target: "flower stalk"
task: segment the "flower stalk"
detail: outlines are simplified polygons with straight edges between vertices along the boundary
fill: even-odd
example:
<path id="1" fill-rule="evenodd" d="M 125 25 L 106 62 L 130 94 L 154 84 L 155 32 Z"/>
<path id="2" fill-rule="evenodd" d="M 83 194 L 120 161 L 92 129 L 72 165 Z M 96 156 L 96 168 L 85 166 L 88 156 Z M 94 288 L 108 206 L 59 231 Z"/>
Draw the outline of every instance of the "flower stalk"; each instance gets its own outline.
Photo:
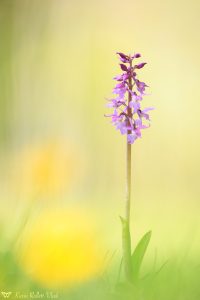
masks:
<path id="1" fill-rule="evenodd" d="M 124 271 L 125 277 L 130 283 L 132 279 L 132 274 L 131 253 L 131 244 L 130 223 L 130 217 L 131 197 L 131 146 L 132 145 L 127 142 L 126 171 L 126 190 L 125 211 L 125 216 L 123 220 L 121 217 L 122 223 L 122 249 L 123 255 Z"/>
<path id="2" fill-rule="evenodd" d="M 141 102 L 146 94 L 145 95 L 146 84 L 138 79 L 136 71 L 143 68 L 146 64 L 146 63 L 133 64 L 134 61 L 142 56 L 138 53 L 131 55 L 126 55 L 118 51 L 118 54 L 121 62 L 120 66 L 123 73 L 113 78 L 118 82 L 113 91 L 116 97 L 108 100 L 109 102 L 107 106 L 114 109 L 113 113 L 105 116 L 111 117 L 111 122 L 122 135 L 126 135 L 126 186 L 125 213 L 124 218 L 120 217 L 122 224 L 122 241 L 123 261 L 125 277 L 127 281 L 132 282 L 133 274 L 132 266 L 131 249 L 130 219 L 131 197 L 131 147 L 135 140 L 141 137 L 141 130 L 149 127 L 150 125 L 144 123 L 151 120 L 150 119 L 148 112 L 154 108 L 150 107 L 142 109 L 141 106 Z"/>
<path id="3" fill-rule="evenodd" d="M 132 274 L 131 255 L 131 244 L 130 223 L 130 218 L 131 196 L 131 145 L 128 141 L 128 137 L 127 139 L 126 150 L 126 190 L 125 209 L 124 226 L 122 226 L 122 249 L 124 261 L 124 271 L 126 279 L 131 282 L 132 278 Z M 127 113 L 129 118 L 133 117 L 132 116 L 131 113 L 131 109 L 129 105 L 131 103 L 132 99 L 131 92 L 129 92 L 128 97 L 128 106 Z M 128 86 L 130 91 L 132 91 L 132 78 L 130 77 L 128 81 Z M 131 130 L 129 129 L 127 134 L 131 134 Z M 130 67 L 132 67 L 132 60 L 130 63 Z"/>

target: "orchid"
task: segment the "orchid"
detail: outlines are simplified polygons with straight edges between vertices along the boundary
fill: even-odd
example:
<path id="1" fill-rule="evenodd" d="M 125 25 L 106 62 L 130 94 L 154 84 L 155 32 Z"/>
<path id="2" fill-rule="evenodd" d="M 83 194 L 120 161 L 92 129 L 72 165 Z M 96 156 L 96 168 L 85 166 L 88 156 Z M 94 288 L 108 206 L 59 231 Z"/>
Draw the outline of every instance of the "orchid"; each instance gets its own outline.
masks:
<path id="1" fill-rule="evenodd" d="M 113 99 L 108 99 L 109 103 L 106 106 L 114 109 L 113 114 L 106 115 L 107 117 L 111 117 L 111 122 L 120 133 L 124 135 L 125 133 L 127 136 L 127 141 L 129 144 L 133 144 L 137 138 L 141 138 L 141 130 L 149 127 L 150 125 L 145 124 L 145 121 L 150 121 L 150 117 L 148 113 L 154 107 L 141 108 L 141 102 L 146 94 L 145 95 L 146 88 L 149 86 L 144 82 L 140 81 L 137 77 L 136 71 L 143 68 L 146 64 L 145 62 L 139 63 L 135 63 L 135 59 L 140 58 L 141 54 L 137 53 L 133 55 L 126 55 L 118 51 L 119 58 L 122 63 L 120 63 L 120 67 L 123 73 L 114 77 L 114 80 L 118 82 L 113 90 L 113 94 L 116 95 Z"/>
<path id="2" fill-rule="evenodd" d="M 145 82 L 138 80 L 137 71 L 143 68 L 147 62 L 135 63 L 136 60 L 142 56 L 139 52 L 133 55 L 128 55 L 118 52 L 122 73 L 114 77 L 114 79 L 117 83 L 113 90 L 114 97 L 112 99 L 108 99 L 107 107 L 113 109 L 112 113 L 104 116 L 111 118 L 111 122 L 122 135 L 126 135 L 127 139 L 126 148 L 126 191 L 125 210 L 124 217 L 120 217 L 122 224 L 122 243 L 123 259 L 124 273 L 126 280 L 131 283 L 136 281 L 138 274 L 138 267 L 141 263 L 141 259 L 138 263 L 138 258 L 143 257 L 151 236 L 151 231 L 147 232 L 141 240 L 132 255 L 131 253 L 132 249 L 131 244 L 130 222 L 131 194 L 131 148 L 133 143 L 142 136 L 141 130 L 149 128 L 150 117 L 149 112 L 155 108 L 151 107 L 142 108 L 142 101 L 146 93 L 146 89 L 148 86 Z M 138 251 L 142 251 L 142 254 L 138 255 Z"/>

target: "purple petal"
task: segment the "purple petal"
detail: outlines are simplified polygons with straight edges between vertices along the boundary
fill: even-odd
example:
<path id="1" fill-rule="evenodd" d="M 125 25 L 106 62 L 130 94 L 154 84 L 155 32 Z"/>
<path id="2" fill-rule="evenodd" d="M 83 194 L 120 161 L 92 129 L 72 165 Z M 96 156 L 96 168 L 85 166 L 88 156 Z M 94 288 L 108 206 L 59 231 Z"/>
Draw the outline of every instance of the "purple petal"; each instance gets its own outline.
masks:
<path id="1" fill-rule="evenodd" d="M 150 119 L 149 115 L 145 113 L 141 110 L 139 109 L 137 112 L 139 117 L 142 118 L 146 118 L 144 119 L 148 120 Z"/>
<path id="2" fill-rule="evenodd" d="M 140 81 L 137 79 L 135 79 L 136 87 L 137 85 L 137 89 L 142 95 L 144 92 L 146 87 L 148 87 L 145 83 Z"/>
<path id="3" fill-rule="evenodd" d="M 120 83 L 116 85 L 115 88 L 115 89 L 124 88 L 125 86 L 125 84 L 124 83 Z"/>
<path id="4" fill-rule="evenodd" d="M 129 144 L 133 144 L 136 139 L 137 139 L 137 135 L 134 133 L 130 133 L 132 134 L 128 134 L 127 137 L 127 141 Z"/>
<path id="5" fill-rule="evenodd" d="M 113 78 L 114 80 L 121 81 L 123 80 L 123 73 L 122 75 L 118 75 Z"/>
<path id="6" fill-rule="evenodd" d="M 134 113 L 138 112 L 136 111 L 140 109 L 140 102 L 131 101 L 129 104 L 129 107 L 134 108 L 133 114 Z"/>
<path id="7" fill-rule="evenodd" d="M 134 58 L 140 58 L 141 56 L 141 54 L 139 53 L 137 53 L 132 56 L 131 57 L 132 61 Z"/>
<path id="8" fill-rule="evenodd" d="M 132 98 L 136 101 L 141 101 L 142 99 L 142 95 L 137 95 L 137 93 L 132 91 L 131 92 Z"/>
<path id="9" fill-rule="evenodd" d="M 124 81 L 128 79 L 129 77 L 129 75 L 127 74 L 123 74 L 123 79 Z"/>
<path id="10" fill-rule="evenodd" d="M 141 56 L 141 54 L 140 53 L 136 53 L 134 56 L 134 58 L 140 58 Z"/>
<path id="11" fill-rule="evenodd" d="M 127 59 L 121 58 L 119 59 L 124 63 L 128 63 L 129 61 Z"/>
<path id="12" fill-rule="evenodd" d="M 128 69 L 126 65 L 122 64 L 120 64 L 121 69 L 124 71 L 128 71 Z"/>
<path id="13" fill-rule="evenodd" d="M 134 131 L 137 136 L 137 137 L 141 138 L 141 128 L 139 127 L 134 130 Z"/>
<path id="14" fill-rule="evenodd" d="M 135 122 L 135 126 L 140 127 L 142 126 L 142 122 L 141 119 L 136 119 Z"/>
<path id="15" fill-rule="evenodd" d="M 120 52 L 117 52 L 117 53 L 120 57 L 124 59 L 129 60 L 129 57 L 126 55 Z"/>
<path id="16" fill-rule="evenodd" d="M 137 69 L 140 69 L 144 67 L 147 63 L 141 63 L 137 65 L 135 65 L 136 70 Z"/>
<path id="17" fill-rule="evenodd" d="M 146 112 L 147 112 L 151 110 L 154 110 L 156 108 L 152 107 L 148 107 L 146 108 L 141 111 Z"/>
<path id="18" fill-rule="evenodd" d="M 122 135 L 127 133 L 126 123 L 121 121 L 120 121 L 116 123 L 116 128 L 118 131 L 119 129 Z"/>

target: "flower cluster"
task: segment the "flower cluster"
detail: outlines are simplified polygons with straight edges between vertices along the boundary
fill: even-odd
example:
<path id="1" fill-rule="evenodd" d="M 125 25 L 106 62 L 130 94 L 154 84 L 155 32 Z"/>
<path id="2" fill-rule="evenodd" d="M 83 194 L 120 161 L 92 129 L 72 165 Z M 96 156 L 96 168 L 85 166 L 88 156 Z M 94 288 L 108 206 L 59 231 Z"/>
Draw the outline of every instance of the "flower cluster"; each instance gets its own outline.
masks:
<path id="1" fill-rule="evenodd" d="M 114 99 L 108 99 L 108 103 L 107 106 L 114 109 L 113 113 L 106 116 L 111 118 L 113 124 L 117 130 L 120 130 L 121 134 L 127 134 L 127 141 L 129 144 L 133 144 L 135 140 L 141 136 L 141 130 L 149 127 L 149 124 L 145 124 L 145 120 L 150 122 L 150 118 L 148 112 L 154 108 L 148 107 L 144 109 L 141 109 L 141 102 L 145 94 L 146 84 L 138 79 L 136 72 L 140 69 L 144 67 L 147 63 L 134 63 L 136 59 L 142 56 L 138 53 L 129 56 L 119 52 L 118 53 L 121 62 L 120 66 L 123 73 L 113 78 L 118 82 L 114 88 L 112 93 L 116 95 Z"/>

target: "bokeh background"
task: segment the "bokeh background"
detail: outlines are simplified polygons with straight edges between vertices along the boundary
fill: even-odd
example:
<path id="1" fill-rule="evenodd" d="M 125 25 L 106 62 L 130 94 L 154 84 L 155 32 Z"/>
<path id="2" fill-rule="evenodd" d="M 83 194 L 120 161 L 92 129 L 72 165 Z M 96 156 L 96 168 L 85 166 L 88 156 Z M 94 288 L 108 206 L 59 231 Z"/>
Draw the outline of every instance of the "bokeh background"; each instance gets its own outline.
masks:
<path id="1" fill-rule="evenodd" d="M 119 215 L 123 215 L 125 183 L 125 138 L 119 135 L 104 117 L 106 97 L 110 97 L 114 83 L 112 78 L 120 72 L 116 52 L 141 52 L 144 60 L 148 63 L 140 73 L 140 78 L 149 84 L 149 94 L 144 101 L 157 109 L 152 112 L 152 127 L 143 133 L 143 138 L 133 145 L 132 220 L 132 242 L 134 246 L 141 235 L 151 228 L 153 233 L 145 264 L 152 265 L 156 257 L 159 264 L 173 258 L 199 264 L 200 238 L 199 201 L 200 187 L 199 183 L 200 151 L 199 128 L 200 93 L 199 89 L 200 67 L 200 20 L 199 16 L 200 2 L 196 0 L 142 1 L 105 1 L 33 0 L 0 0 L 0 191 L 1 254 L 5 255 L 9 248 L 13 250 L 13 259 L 25 276 L 18 284 L 10 266 L 10 258 L 3 259 L 5 266 L 0 285 L 27 288 L 30 280 L 43 287 L 63 287 L 92 278 L 109 264 L 107 257 L 114 255 L 116 260 L 121 256 L 121 232 Z"/>

